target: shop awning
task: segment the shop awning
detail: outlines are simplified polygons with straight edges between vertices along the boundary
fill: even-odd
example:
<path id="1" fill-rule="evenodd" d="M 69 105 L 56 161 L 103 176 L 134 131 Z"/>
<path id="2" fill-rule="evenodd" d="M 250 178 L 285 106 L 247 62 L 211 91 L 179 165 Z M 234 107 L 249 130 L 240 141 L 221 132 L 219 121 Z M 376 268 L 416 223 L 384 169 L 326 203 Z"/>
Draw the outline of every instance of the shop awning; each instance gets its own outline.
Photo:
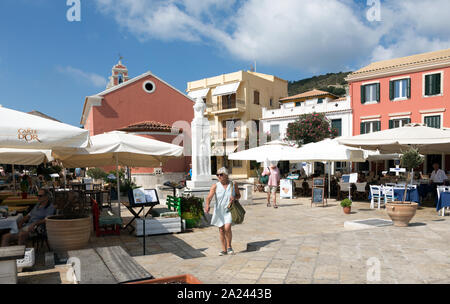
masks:
<path id="1" fill-rule="evenodd" d="M 239 87 L 240 83 L 241 82 L 234 82 L 236 83 L 232 83 L 216 87 L 213 91 L 212 94 L 214 96 L 219 96 L 228 95 L 236 93 Z"/>
<path id="2" fill-rule="evenodd" d="M 207 95 L 210 89 L 211 88 L 205 88 L 207 89 L 202 89 L 189 92 L 188 95 L 189 97 L 193 99 L 202 98 L 206 98 Z"/>

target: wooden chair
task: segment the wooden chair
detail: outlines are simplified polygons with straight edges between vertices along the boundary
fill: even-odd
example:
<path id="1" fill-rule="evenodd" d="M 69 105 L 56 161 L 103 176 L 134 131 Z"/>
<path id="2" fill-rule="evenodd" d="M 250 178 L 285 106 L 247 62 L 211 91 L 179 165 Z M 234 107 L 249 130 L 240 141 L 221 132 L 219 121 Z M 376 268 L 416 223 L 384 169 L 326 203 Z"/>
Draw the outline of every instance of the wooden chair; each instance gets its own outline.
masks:
<path id="1" fill-rule="evenodd" d="M 94 227 L 97 237 L 104 235 L 120 235 L 120 230 L 122 223 L 122 219 L 120 216 L 114 215 L 111 211 L 107 210 L 100 212 L 98 204 L 95 200 L 91 198 L 93 217 L 94 223 Z"/>
<path id="2" fill-rule="evenodd" d="M 395 197 L 394 188 L 393 186 L 385 186 L 384 188 L 383 186 L 384 199 L 385 203 L 390 202 L 391 202 L 395 201 Z"/>

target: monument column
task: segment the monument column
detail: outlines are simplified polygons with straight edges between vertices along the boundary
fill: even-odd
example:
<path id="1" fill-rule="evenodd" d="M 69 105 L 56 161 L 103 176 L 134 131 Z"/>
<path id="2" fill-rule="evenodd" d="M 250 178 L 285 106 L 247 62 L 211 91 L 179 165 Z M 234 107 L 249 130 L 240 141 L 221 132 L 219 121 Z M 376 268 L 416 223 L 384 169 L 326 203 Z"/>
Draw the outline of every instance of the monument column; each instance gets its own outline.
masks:
<path id="1" fill-rule="evenodd" d="M 187 187 L 189 190 L 206 191 L 212 186 L 213 182 L 211 175 L 211 142 L 210 125 L 208 119 L 203 115 L 206 109 L 206 105 L 202 98 L 197 98 L 194 105 L 194 118 L 191 124 L 192 142 L 192 180 L 187 182 Z"/>

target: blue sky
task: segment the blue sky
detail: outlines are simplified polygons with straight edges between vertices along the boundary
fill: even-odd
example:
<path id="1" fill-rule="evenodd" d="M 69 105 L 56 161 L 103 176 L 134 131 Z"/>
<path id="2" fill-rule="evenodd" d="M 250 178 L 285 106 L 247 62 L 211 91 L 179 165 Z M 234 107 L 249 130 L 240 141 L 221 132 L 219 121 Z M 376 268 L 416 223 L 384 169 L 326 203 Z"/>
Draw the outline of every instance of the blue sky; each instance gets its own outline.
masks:
<path id="1" fill-rule="evenodd" d="M 66 15 L 68 7 L 65 0 L 1 0 L 0 5 L 0 105 L 23 111 L 38 110 L 63 121 L 78 126 L 85 96 L 102 91 L 120 52 L 132 78 L 149 70 L 182 91 L 186 90 L 186 82 L 233 71 L 248 69 L 256 59 L 258 72 L 273 74 L 287 80 L 296 80 L 322 73 L 354 70 L 374 60 L 380 60 L 450 47 L 450 22 L 447 16 L 450 6 L 450 1 L 442 0 L 380 1 L 380 20 L 369 20 L 366 13 L 375 4 L 367 5 L 368 1 L 334 0 L 283 0 L 279 1 L 259 0 L 81 0 L 81 22 L 67 22 Z"/>

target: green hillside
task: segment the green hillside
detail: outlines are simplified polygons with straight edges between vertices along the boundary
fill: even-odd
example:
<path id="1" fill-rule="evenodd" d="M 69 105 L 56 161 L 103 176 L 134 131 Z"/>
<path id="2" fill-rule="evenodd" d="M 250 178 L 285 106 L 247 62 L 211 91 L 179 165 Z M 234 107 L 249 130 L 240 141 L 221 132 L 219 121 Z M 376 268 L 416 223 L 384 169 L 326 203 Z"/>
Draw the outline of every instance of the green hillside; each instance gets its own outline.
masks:
<path id="1" fill-rule="evenodd" d="M 329 73 L 325 75 L 316 76 L 309 78 L 301 80 L 295 81 L 290 81 L 288 87 L 288 92 L 290 96 L 302 93 L 313 89 L 317 89 L 329 92 L 338 96 L 344 96 L 346 92 L 344 87 L 348 84 L 345 80 L 346 76 L 352 72 L 340 72 L 338 73 Z"/>

